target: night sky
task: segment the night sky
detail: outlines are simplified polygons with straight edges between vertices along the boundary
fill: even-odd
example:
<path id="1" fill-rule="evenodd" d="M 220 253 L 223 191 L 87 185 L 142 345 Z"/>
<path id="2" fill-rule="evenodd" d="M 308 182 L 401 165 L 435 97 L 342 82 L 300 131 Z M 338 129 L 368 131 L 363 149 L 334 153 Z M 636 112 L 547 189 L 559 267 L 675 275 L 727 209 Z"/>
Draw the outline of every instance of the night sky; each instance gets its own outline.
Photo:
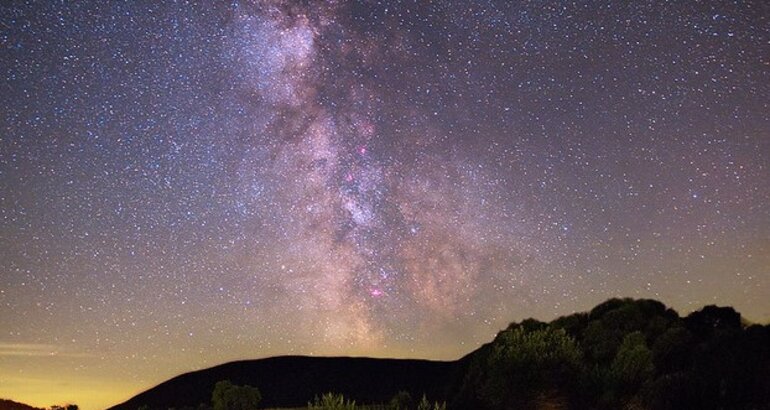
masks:
<path id="1" fill-rule="evenodd" d="M 587 309 L 612 296 L 656 298 L 685 314 L 706 304 L 732 305 L 754 322 L 770 320 L 770 5 L 766 1 L 591 2 L 490 1 L 220 2 L 153 1 L 120 2 L 7 1 L 0 10 L 0 396 L 43 406 L 68 401 L 90 410 L 114 404 L 179 373 L 234 360 L 283 354 L 352 355 L 454 359 L 478 347 L 511 321 L 534 317 L 544 320 Z"/>

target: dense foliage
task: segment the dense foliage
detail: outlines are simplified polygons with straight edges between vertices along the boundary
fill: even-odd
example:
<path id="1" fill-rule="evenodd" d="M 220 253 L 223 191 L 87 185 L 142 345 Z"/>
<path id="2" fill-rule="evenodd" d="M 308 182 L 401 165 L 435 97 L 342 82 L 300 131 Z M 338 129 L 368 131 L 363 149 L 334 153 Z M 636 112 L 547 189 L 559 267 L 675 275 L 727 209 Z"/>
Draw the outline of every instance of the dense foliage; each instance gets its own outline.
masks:
<path id="1" fill-rule="evenodd" d="M 232 384 L 229 380 L 217 382 L 212 393 L 212 402 L 213 410 L 249 410 L 256 409 L 261 399 L 260 391 L 256 388 L 251 386 L 241 386 Z"/>
<path id="2" fill-rule="evenodd" d="M 513 323 L 492 342 L 471 355 L 470 364 L 452 402 L 452 408 L 496 409 L 533 408 L 541 406 L 604 409 L 632 408 L 669 409 L 693 408 L 748 409 L 767 408 L 770 398 L 770 328 L 766 326 L 744 326 L 739 314 L 731 308 L 709 306 L 684 318 L 655 300 L 610 299 L 587 313 L 576 314 L 545 323 L 530 319 L 520 323 Z"/>

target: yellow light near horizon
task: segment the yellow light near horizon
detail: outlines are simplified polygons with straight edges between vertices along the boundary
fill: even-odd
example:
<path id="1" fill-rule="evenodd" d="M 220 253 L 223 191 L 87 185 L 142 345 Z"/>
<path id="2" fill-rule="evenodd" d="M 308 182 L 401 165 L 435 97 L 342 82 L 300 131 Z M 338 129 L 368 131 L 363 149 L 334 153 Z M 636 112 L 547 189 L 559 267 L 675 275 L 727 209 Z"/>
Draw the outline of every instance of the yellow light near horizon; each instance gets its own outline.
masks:
<path id="1" fill-rule="evenodd" d="M 127 392 L 138 392 L 143 386 L 139 386 L 135 383 L 121 382 L 115 382 L 111 380 L 99 380 L 91 378 L 79 378 L 75 375 L 71 378 L 63 379 L 53 383 L 50 378 L 36 377 L 17 377 L 2 375 L 0 379 L 0 398 L 8 399 L 33 406 L 46 408 L 53 405 L 72 404 L 77 404 L 81 410 L 95 410 L 104 409 L 130 398 L 131 394 L 127 397 Z"/>

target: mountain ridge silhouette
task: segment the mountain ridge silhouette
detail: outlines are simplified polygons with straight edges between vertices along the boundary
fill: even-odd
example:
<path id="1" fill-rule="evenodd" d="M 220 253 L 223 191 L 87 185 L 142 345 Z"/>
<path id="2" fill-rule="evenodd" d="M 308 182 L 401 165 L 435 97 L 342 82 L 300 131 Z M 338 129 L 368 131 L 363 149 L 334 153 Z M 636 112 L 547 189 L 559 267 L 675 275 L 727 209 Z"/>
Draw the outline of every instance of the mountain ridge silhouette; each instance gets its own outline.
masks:
<path id="1" fill-rule="evenodd" d="M 459 377 L 463 359 L 448 361 L 337 356 L 328 357 L 314 356 L 286 355 L 250 360 L 239 360 L 196 371 L 181 374 L 137 395 L 123 403 L 113 406 L 110 410 L 136 409 L 146 404 L 152 408 L 195 407 L 200 403 L 209 401 L 215 382 L 229 380 L 235 384 L 257 386 L 262 392 L 271 392 L 263 397 L 260 407 L 295 407 L 304 406 L 317 395 L 331 391 L 342 394 L 354 400 L 385 403 L 397 392 L 402 390 L 415 391 L 432 398 L 444 400 L 447 395 L 446 387 Z"/>

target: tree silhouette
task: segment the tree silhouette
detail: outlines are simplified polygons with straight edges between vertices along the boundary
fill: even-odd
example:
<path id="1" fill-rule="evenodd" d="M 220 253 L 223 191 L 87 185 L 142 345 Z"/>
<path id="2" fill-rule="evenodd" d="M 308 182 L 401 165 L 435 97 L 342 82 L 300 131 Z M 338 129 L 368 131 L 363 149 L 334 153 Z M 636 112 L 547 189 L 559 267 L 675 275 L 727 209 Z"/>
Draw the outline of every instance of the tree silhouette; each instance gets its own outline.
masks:
<path id="1" fill-rule="evenodd" d="M 555 387 L 563 387 L 578 375 L 582 358 L 582 354 L 575 342 L 564 330 L 547 327 L 529 332 L 522 326 L 504 331 L 497 337 L 487 363 L 488 377 L 482 386 L 482 393 L 493 407 L 516 407 L 529 400 L 539 392 Z"/>
<path id="2" fill-rule="evenodd" d="M 217 382 L 212 393 L 212 404 L 214 410 L 251 410 L 256 409 L 261 399 L 261 394 L 257 388 L 250 386 L 240 386 L 232 384 L 229 380 Z"/>
<path id="3" fill-rule="evenodd" d="M 390 407 L 394 410 L 408 410 L 414 408 L 414 401 L 410 393 L 406 391 L 400 391 L 394 395 L 390 401 Z"/>
<path id="4" fill-rule="evenodd" d="M 647 346 L 643 334 L 637 331 L 626 335 L 611 366 L 611 371 L 615 380 L 618 384 L 618 389 L 622 392 L 635 391 L 646 380 L 653 375 L 654 368 L 652 356 L 652 352 Z"/>

